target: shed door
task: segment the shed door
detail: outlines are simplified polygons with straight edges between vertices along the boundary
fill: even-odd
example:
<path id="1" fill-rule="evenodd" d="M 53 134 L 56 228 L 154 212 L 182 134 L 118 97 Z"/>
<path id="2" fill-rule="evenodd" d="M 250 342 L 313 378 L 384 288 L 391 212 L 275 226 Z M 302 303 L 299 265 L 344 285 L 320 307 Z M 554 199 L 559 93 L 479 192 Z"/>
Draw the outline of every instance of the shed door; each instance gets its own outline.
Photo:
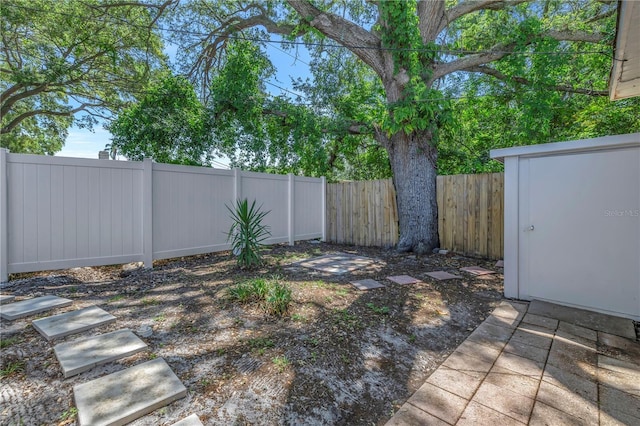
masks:
<path id="1" fill-rule="evenodd" d="M 625 149 L 524 159 L 520 159 L 519 218 L 520 230 L 519 249 L 520 267 L 519 272 L 520 298 L 546 300 L 563 304 L 586 307 L 605 312 L 640 318 L 640 148 Z"/>

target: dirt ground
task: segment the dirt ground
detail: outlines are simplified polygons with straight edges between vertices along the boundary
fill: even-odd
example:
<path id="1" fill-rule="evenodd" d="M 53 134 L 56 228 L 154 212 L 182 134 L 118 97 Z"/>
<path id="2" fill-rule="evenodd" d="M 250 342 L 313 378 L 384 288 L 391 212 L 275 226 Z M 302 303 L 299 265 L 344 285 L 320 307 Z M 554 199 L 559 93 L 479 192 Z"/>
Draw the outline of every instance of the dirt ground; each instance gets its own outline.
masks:
<path id="1" fill-rule="evenodd" d="M 72 386 L 156 357 L 163 357 L 188 389 L 187 397 L 135 421 L 134 425 L 169 425 L 195 412 L 205 424 L 383 425 L 428 376 L 494 309 L 502 296 L 503 278 L 501 274 L 478 277 L 457 270 L 461 267 L 475 265 L 498 271 L 493 262 L 456 256 L 452 254 L 418 256 L 380 249 L 302 242 L 293 247 L 278 244 L 265 251 L 266 267 L 250 272 L 239 270 L 227 252 L 158 262 L 154 269 L 123 272 L 121 267 L 84 268 L 14 277 L 3 291 L 23 298 L 51 294 L 75 300 L 72 306 L 56 313 L 97 304 L 118 318 L 115 323 L 83 334 L 87 336 L 124 328 L 136 331 L 149 325 L 154 333 L 144 341 L 150 346 L 147 351 L 64 380 L 52 346 L 29 324 L 35 317 L 0 324 L 4 344 L 0 352 L 1 367 L 20 365 L 19 370 L 0 379 L 0 424 L 63 425 L 76 424 Z M 267 315 L 257 306 L 240 306 L 226 298 L 226 289 L 237 282 L 259 276 L 273 277 L 293 288 L 293 301 L 287 315 L 279 319 Z M 356 254 L 378 259 L 373 266 L 344 275 L 330 275 L 291 265 L 305 258 L 335 252 Z M 351 280 L 375 278 L 387 287 L 363 292 L 348 284 Z M 460 279 L 437 282 L 424 274 L 437 269 L 464 276 Z M 399 285 L 384 279 L 388 276 L 406 274 L 424 280 L 419 284 Z M 73 335 L 60 341 L 77 339 Z"/>

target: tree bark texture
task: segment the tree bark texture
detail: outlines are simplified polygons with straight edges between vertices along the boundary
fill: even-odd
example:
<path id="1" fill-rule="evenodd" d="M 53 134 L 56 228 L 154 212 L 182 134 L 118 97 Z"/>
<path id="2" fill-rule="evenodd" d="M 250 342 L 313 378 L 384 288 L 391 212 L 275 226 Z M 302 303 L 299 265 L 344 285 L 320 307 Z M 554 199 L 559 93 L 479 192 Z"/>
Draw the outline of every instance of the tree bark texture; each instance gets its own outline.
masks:
<path id="1" fill-rule="evenodd" d="M 438 216 L 436 190 L 436 181 L 437 173 L 436 169 L 437 149 L 431 143 L 428 132 L 414 132 L 410 134 L 399 132 L 390 137 L 382 136 L 386 140 L 380 141 L 388 149 L 396 192 L 400 237 L 397 249 L 402 252 L 413 251 L 419 254 L 426 253 L 438 246 Z"/>

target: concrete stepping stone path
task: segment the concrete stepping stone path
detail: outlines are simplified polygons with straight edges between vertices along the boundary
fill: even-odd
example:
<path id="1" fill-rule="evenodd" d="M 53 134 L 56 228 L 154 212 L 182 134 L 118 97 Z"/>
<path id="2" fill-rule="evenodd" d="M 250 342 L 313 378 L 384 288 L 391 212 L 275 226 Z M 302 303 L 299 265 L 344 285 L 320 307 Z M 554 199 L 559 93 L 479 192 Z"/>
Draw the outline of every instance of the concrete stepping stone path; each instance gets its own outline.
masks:
<path id="1" fill-rule="evenodd" d="M 158 358 L 115 373 L 111 374 L 92 381 L 74 386 L 74 397 L 78 413 L 79 426 L 90 426 L 123 425 L 185 396 L 186 388 L 162 358 Z"/>
<path id="2" fill-rule="evenodd" d="M 72 304 L 72 300 L 50 295 L 47 295 L 17 302 L 15 302 L 0 306 L 0 318 L 7 320 L 13 320 L 57 308 L 69 306 Z"/>
<path id="3" fill-rule="evenodd" d="M 116 317 L 96 306 L 91 306 L 86 308 L 65 313 L 35 320 L 32 323 L 33 327 L 49 341 L 59 338 L 78 333 L 103 325 L 109 324 L 115 322 Z"/>
<path id="4" fill-rule="evenodd" d="M 364 280 L 352 281 L 351 284 L 359 290 L 368 290 L 372 289 L 385 287 L 384 285 L 375 280 L 371 279 L 362 279 Z"/>
<path id="5" fill-rule="evenodd" d="M 173 424 L 172 426 L 203 426 L 203 424 L 200 420 L 198 416 L 196 414 L 192 414 L 184 419 Z"/>
<path id="6" fill-rule="evenodd" d="M 131 331 L 126 329 L 116 331 L 87 338 L 59 344 L 54 347 L 55 354 L 62 368 L 64 377 L 67 378 L 91 369 L 95 366 L 129 356 L 147 349 L 147 345 Z"/>
<path id="7" fill-rule="evenodd" d="M 493 274 L 496 272 L 477 266 L 468 266 L 470 267 L 464 267 L 459 270 L 464 271 L 477 276 Z"/>
<path id="8" fill-rule="evenodd" d="M 420 280 L 407 275 L 401 275 L 397 276 L 391 276 L 387 277 L 387 279 L 401 285 L 413 284 L 416 283 L 421 282 Z"/>
<path id="9" fill-rule="evenodd" d="M 15 296 L 11 295 L 1 295 L 0 293 L 0 304 L 3 304 L 11 302 L 15 299 Z"/>
<path id="10" fill-rule="evenodd" d="M 437 280 L 459 279 L 463 277 L 456 275 L 443 271 L 434 271 L 426 273 L 426 275 Z"/>

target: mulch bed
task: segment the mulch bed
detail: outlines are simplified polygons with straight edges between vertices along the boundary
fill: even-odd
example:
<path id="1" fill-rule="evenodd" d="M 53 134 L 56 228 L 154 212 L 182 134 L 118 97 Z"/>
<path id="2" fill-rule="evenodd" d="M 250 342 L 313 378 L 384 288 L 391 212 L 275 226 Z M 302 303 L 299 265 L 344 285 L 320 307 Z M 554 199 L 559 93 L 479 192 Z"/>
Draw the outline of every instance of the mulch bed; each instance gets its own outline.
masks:
<path id="1" fill-rule="evenodd" d="M 0 379 L 0 424 L 75 424 L 73 386 L 155 357 L 163 357 L 189 390 L 187 397 L 132 423 L 136 425 L 169 425 L 195 412 L 205 424 L 328 424 L 361 425 L 384 424 L 440 363 L 487 317 L 502 297 L 503 279 L 502 274 L 476 276 L 460 271 L 459 267 L 476 266 L 494 270 L 494 261 L 471 259 L 453 254 L 416 256 L 382 249 L 301 242 L 294 246 L 276 245 L 265 251 L 266 264 L 261 270 L 242 271 L 227 252 L 157 262 L 153 270 L 123 271 L 122 267 L 78 268 L 70 270 L 15 276 L 3 292 L 25 297 L 53 294 L 75 300 L 71 310 L 96 304 L 117 317 L 116 323 L 84 334 L 91 335 L 128 327 L 135 331 L 149 325 L 154 333 L 146 339 L 150 350 L 64 380 L 51 345 L 30 326 L 30 319 L 1 323 L 2 338 L 12 344 L 0 350 L 2 369 L 11 363 L 21 363 L 21 370 Z M 283 318 L 270 317 L 257 305 L 239 305 L 226 298 L 227 287 L 253 277 L 271 277 L 292 287 L 293 302 Z M 377 259 L 373 266 L 343 275 L 333 275 L 295 266 L 295 261 L 338 251 Z M 367 291 L 358 291 L 348 282 L 368 278 L 382 282 L 386 287 Z M 436 281 L 424 274 L 437 269 L 463 276 L 459 280 Z M 400 285 L 387 280 L 386 276 L 407 275 L 423 280 L 417 284 Z M 60 341 L 77 339 L 73 335 Z"/>

